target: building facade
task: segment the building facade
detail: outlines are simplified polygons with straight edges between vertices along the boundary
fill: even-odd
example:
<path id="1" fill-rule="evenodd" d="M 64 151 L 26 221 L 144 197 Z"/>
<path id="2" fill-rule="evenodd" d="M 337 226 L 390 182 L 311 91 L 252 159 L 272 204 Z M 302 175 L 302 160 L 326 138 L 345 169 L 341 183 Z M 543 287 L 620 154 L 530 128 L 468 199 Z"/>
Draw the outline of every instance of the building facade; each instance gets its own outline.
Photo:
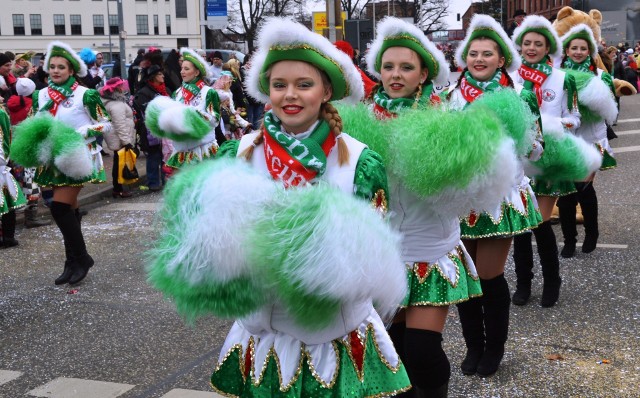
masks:
<path id="1" fill-rule="evenodd" d="M 21 53 L 29 51 L 43 53 L 51 40 L 62 40 L 77 50 L 86 47 L 103 52 L 106 62 L 110 62 L 110 55 L 120 53 L 119 41 L 121 32 L 118 23 L 118 9 L 116 0 L 2 0 L 3 11 L 0 15 L 0 50 Z M 200 0 L 122 0 L 124 28 L 122 34 L 125 44 L 126 61 L 130 62 L 136 55 L 138 49 L 151 47 L 164 48 L 176 48 L 185 47 L 202 48 Z"/>

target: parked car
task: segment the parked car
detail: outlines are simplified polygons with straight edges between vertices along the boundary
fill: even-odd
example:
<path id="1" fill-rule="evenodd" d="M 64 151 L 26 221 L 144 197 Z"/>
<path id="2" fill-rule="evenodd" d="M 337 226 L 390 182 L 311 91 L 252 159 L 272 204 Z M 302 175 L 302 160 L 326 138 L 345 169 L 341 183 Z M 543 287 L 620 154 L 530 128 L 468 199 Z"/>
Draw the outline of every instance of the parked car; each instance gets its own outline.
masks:
<path id="1" fill-rule="evenodd" d="M 114 64 L 112 63 L 106 63 L 101 66 L 101 69 L 104 70 L 105 74 L 105 80 L 107 80 L 111 78 L 112 77 Z M 125 65 L 125 69 L 122 73 L 122 78 L 126 80 L 128 74 L 128 70 L 131 64 L 130 63 L 126 63 Z"/>

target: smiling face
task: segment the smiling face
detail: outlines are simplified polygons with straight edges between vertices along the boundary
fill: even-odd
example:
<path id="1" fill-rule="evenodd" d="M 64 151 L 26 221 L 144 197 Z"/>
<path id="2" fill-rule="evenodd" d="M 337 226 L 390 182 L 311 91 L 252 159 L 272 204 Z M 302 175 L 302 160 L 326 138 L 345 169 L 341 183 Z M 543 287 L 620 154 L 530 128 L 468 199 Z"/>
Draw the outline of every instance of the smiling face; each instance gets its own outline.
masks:
<path id="1" fill-rule="evenodd" d="M 589 49 L 587 41 L 583 39 L 573 39 L 565 50 L 565 52 L 568 58 L 577 63 L 580 63 L 586 60 L 587 56 L 589 56 Z"/>
<path id="2" fill-rule="evenodd" d="M 70 65 L 69 61 L 63 57 L 55 56 L 50 58 L 49 63 L 49 77 L 53 83 L 60 85 L 64 83 L 72 76 L 74 72 Z"/>
<path id="3" fill-rule="evenodd" d="M 381 60 L 381 67 L 380 71 L 383 88 L 390 98 L 411 98 L 417 90 L 419 85 L 427 79 L 428 75 L 428 69 L 422 67 L 421 60 L 416 52 L 406 47 L 389 47 L 383 54 Z"/>
<path id="4" fill-rule="evenodd" d="M 183 81 L 187 83 L 191 82 L 192 81 L 201 74 L 200 73 L 200 72 L 191 61 L 184 60 L 181 66 L 181 76 Z"/>
<path id="5" fill-rule="evenodd" d="M 536 32 L 528 32 L 522 37 L 521 54 L 525 61 L 533 64 L 540 63 L 549 52 L 550 48 L 544 35 Z"/>
<path id="6" fill-rule="evenodd" d="M 495 75 L 496 71 L 502 67 L 505 62 L 505 58 L 500 54 L 498 44 L 492 40 L 487 38 L 480 38 L 472 41 L 470 44 L 466 59 L 468 69 L 473 78 L 479 81 L 488 81 Z"/>
<path id="7" fill-rule="evenodd" d="M 280 121 L 287 132 L 294 134 L 305 132 L 318 120 L 322 103 L 326 102 L 331 98 L 332 92 L 331 86 L 318 69 L 306 62 L 286 60 L 278 62 L 271 66 L 269 78 L 269 95 L 273 111 Z"/>

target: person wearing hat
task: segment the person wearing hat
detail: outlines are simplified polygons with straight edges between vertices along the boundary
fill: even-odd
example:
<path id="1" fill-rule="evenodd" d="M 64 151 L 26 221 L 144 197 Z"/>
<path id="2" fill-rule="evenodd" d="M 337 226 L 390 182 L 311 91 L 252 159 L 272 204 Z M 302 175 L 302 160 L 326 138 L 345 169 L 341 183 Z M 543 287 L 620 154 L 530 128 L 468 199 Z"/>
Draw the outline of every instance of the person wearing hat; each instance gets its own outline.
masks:
<path id="1" fill-rule="evenodd" d="M 512 39 L 521 52 L 522 66 L 512 75 L 515 81 L 523 85 L 527 89 L 535 93 L 541 111 L 542 129 L 545 134 L 562 134 L 574 132 L 581 124 L 580 113 L 577 106 L 578 96 L 574 77 L 552 66 L 553 60 L 560 58 L 562 52 L 561 43 L 551 23 L 543 17 L 533 15 L 524 19 L 522 25 L 515 30 Z M 533 230 L 540 260 L 544 284 L 540 305 L 546 307 L 554 306 L 559 297 L 561 282 L 556 238 L 550 223 L 551 214 L 557 198 L 575 192 L 575 186 L 569 181 L 556 181 L 552 176 L 536 177 L 533 184 L 544 222 Z M 533 254 L 530 234 L 524 234 L 514 238 L 514 248 L 513 255 L 517 280 L 516 290 L 513 296 L 513 303 L 517 305 L 525 305 L 531 296 L 531 281 L 533 277 Z"/>
<path id="2" fill-rule="evenodd" d="M 261 289 L 244 284 L 238 285 L 232 280 L 210 286 L 201 285 L 203 294 L 190 298 L 174 290 L 175 283 L 166 284 L 158 269 L 152 269 L 150 281 L 167 294 L 176 293 L 179 298 L 178 308 L 199 307 L 215 314 L 220 309 L 229 308 L 225 316 L 237 319 L 226 338 L 211 378 L 213 389 L 224 396 L 340 397 L 394 396 L 411 387 L 406 372 L 373 305 L 374 300 L 386 310 L 393 311 L 406 291 L 396 240 L 378 254 L 379 240 L 370 241 L 363 236 L 369 233 L 348 210 L 338 215 L 325 206 L 309 207 L 306 201 L 293 201 L 313 232 L 296 252 L 295 267 L 289 273 L 269 272 L 271 282 L 256 278 L 269 293 L 253 304 L 235 298 L 259 293 Z M 280 203 L 301 194 L 330 205 L 337 203 L 323 194 L 329 193 L 340 202 L 354 203 L 377 225 L 386 210 L 387 186 L 385 170 L 378 154 L 342 131 L 342 119 L 330 101 L 358 102 L 363 96 L 362 82 L 351 60 L 326 39 L 289 19 L 273 17 L 265 20 L 258 31 L 258 47 L 246 79 L 247 91 L 255 98 L 272 106 L 265 115 L 263 129 L 223 143 L 214 161 L 202 162 L 173 176 L 165 189 L 166 198 L 190 192 L 207 192 L 168 209 L 165 214 L 192 215 L 200 219 L 207 214 L 218 212 L 216 223 L 199 222 L 205 229 L 195 235 L 205 237 L 208 252 L 218 256 L 220 247 L 233 247 L 251 232 L 241 229 L 245 221 L 224 209 L 208 211 L 214 198 L 252 218 L 257 213 L 275 208 L 269 205 L 255 205 L 261 200 L 264 183 L 272 186 Z M 287 241 L 302 234 L 290 230 L 303 221 L 297 214 L 275 212 L 285 218 L 267 229 Z M 161 270 L 173 262 L 162 248 L 181 247 L 174 253 L 188 252 L 193 240 L 185 237 L 171 243 L 165 239 L 153 265 Z M 274 254 L 292 251 L 267 243 L 269 233 L 244 242 L 233 257 L 249 256 L 261 244 Z M 372 275 L 385 281 L 385 289 L 360 275 Z M 153 108 L 162 104 L 158 97 L 147 108 L 147 116 L 154 115 Z M 199 268 L 200 259 L 189 256 L 187 267 Z M 268 263 L 248 261 L 236 271 L 243 273 L 242 268 Z M 289 255 L 270 263 L 283 268 Z M 335 257 L 354 259 L 353 252 L 360 253 L 355 261 L 334 261 Z M 298 293 L 286 297 L 293 280 Z M 189 271 L 185 276 L 190 280 L 203 279 Z M 349 251 L 331 243 L 348 242 Z M 181 216 L 176 226 L 188 224 Z M 233 183 L 233 188 L 216 188 Z M 242 238 L 229 238 L 229 232 Z"/>
<path id="3" fill-rule="evenodd" d="M 424 196 L 425 187 L 411 185 L 414 170 L 429 170 L 421 162 L 441 151 L 445 153 L 456 152 L 462 157 L 470 155 L 468 151 L 447 140 L 445 145 L 430 147 L 434 136 L 453 136 L 446 132 L 441 132 L 442 125 L 459 126 L 463 122 L 453 119 L 444 109 L 438 113 L 425 111 L 441 103 L 434 87 L 446 85 L 450 70 L 443 53 L 415 26 L 397 18 L 387 17 L 377 24 L 376 37 L 369 48 L 366 58 L 369 73 L 381 81 L 373 90 L 373 113 L 381 126 L 388 126 L 390 159 L 403 159 L 405 166 L 400 169 L 394 166 L 390 207 L 392 224 L 402 235 L 402 250 L 408 285 L 408 293 L 389 331 L 395 346 L 407 368 L 414 389 L 403 396 L 447 397 L 450 374 L 450 363 L 442 347 L 442 334 L 450 305 L 482 295 L 475 266 L 460 239 L 459 209 L 449 208 L 454 202 L 435 195 Z M 469 188 L 459 177 L 460 166 L 445 157 L 441 159 L 439 168 L 449 170 L 448 177 L 439 180 L 450 190 Z M 417 157 L 408 151 L 405 142 L 430 142 L 424 147 L 420 147 L 421 156 Z M 486 175 L 483 188 L 490 191 L 496 178 Z M 486 168 L 464 170 L 475 179 L 481 174 L 473 171 Z M 493 200 L 499 200 L 503 192 L 497 194 Z M 427 126 L 436 126 L 436 133 Z M 444 116 L 449 118 L 448 122 L 442 122 Z M 470 193 L 461 196 L 475 196 Z"/>
<path id="4" fill-rule="evenodd" d="M 9 165 L 11 132 L 10 117 L 1 106 L 0 108 L 0 209 L 2 236 L 0 243 L 0 247 L 5 249 L 16 246 L 19 244 L 15 237 L 16 215 L 14 210 L 24 207 L 27 201 L 23 193 L 11 172 L 11 168 Z"/>
<path id="5" fill-rule="evenodd" d="M 521 9 L 516 9 L 513 15 L 514 20 L 510 26 L 507 30 L 507 36 L 510 37 L 512 36 L 516 28 L 518 28 L 522 23 L 524 19 L 527 15 L 525 11 Z"/>
<path id="6" fill-rule="evenodd" d="M 586 24 L 578 24 L 570 29 L 561 39 L 562 46 L 564 50 L 561 67 L 569 74 L 574 75 L 581 88 L 577 95 L 582 117 L 582 124 L 576 129 L 575 134 L 596 147 L 603 156 L 600 170 L 616 168 L 616 161 L 607 137 L 607 123 L 611 124 L 616 120 L 618 111 L 615 101 L 615 90 L 611 75 L 596 67 L 594 60 L 597 54 L 597 46 L 591 29 Z M 568 259 L 575 254 L 577 233 L 575 214 L 577 203 L 581 206 L 584 222 L 585 236 L 582 248 L 582 253 L 590 253 L 596 248 L 599 235 L 598 220 L 598 203 L 594 185 L 595 172 L 583 181 L 575 182 L 575 192 L 558 199 L 560 221 L 564 238 L 564 246 L 560 255 Z M 595 99 L 589 104 L 589 98 Z"/>
<path id="7" fill-rule="evenodd" d="M 128 82 L 118 77 L 114 77 L 106 81 L 104 86 L 100 89 L 100 95 L 107 110 L 111 118 L 112 128 L 109 132 L 104 134 L 104 139 L 108 148 L 113 151 L 113 166 L 112 171 L 113 187 L 112 196 L 115 198 L 129 198 L 132 194 L 124 189 L 123 185 L 118 183 L 118 173 L 120 160 L 118 154 L 119 150 L 126 147 L 131 148 L 135 145 L 135 132 L 133 116 L 133 112 L 130 106 L 126 102 L 126 94 L 128 91 Z"/>
<path id="8" fill-rule="evenodd" d="M 13 63 L 12 59 L 4 53 L 0 53 L 0 77 L 3 77 L 5 82 L 6 88 L 0 88 L 0 94 L 3 98 L 5 103 L 9 98 L 10 96 L 15 94 L 15 90 L 16 78 L 11 72 Z"/>
<path id="9" fill-rule="evenodd" d="M 165 140 L 154 136 L 147 128 L 144 122 L 144 117 L 147 106 L 155 97 L 160 96 L 169 97 L 169 93 L 165 84 L 165 77 L 163 69 L 157 65 L 152 65 L 144 71 L 145 75 L 143 79 L 142 87 L 136 92 L 134 99 L 134 104 L 138 117 L 136 124 L 136 129 L 137 133 L 140 138 L 140 145 L 142 150 L 146 155 L 146 166 L 147 184 L 150 191 L 155 192 L 161 190 L 164 182 L 163 175 L 161 169 L 163 162 L 163 148 L 165 145 Z"/>
<path id="10" fill-rule="evenodd" d="M 223 59 L 221 51 L 214 51 L 211 57 L 211 64 L 209 69 L 211 76 L 211 80 L 213 81 L 217 80 L 220 76 L 223 70 Z"/>
<path id="11" fill-rule="evenodd" d="M 14 65 L 12 69 L 12 73 L 17 79 L 22 77 L 26 78 L 30 78 L 37 72 L 37 67 L 33 66 L 30 61 L 35 54 L 33 51 L 29 51 L 20 55 L 15 58 Z"/>
<path id="12" fill-rule="evenodd" d="M 517 178 L 509 193 L 490 206 L 471 211 L 461 222 L 462 240 L 474 261 L 479 274 L 483 295 L 457 305 L 463 334 L 467 348 L 467 355 L 460 366 L 464 375 L 478 374 L 483 377 L 490 376 L 497 371 L 502 360 L 508 335 L 510 304 L 511 300 L 508 283 L 504 276 L 504 269 L 513 237 L 525 233 L 542 221 L 539 209 L 528 179 L 520 168 L 513 170 Z M 477 101 L 481 101 L 491 95 L 515 90 L 522 102 L 534 117 L 527 123 L 535 138 L 517 152 L 521 159 L 537 160 L 542 153 L 541 135 L 537 124 L 538 106 L 532 93 L 513 81 L 508 73 L 517 71 L 520 65 L 520 57 L 509 38 L 499 24 L 490 16 L 477 14 L 472 19 L 465 38 L 456 51 L 456 62 L 465 68 L 456 85 L 449 92 L 450 106 L 454 109 L 467 109 Z"/>
<path id="13" fill-rule="evenodd" d="M 65 43 L 53 40 L 48 46 L 44 68 L 49 74 L 49 88 L 34 92 L 34 108 L 36 115 L 22 123 L 24 137 L 34 136 L 38 140 L 44 140 L 39 159 L 45 158 L 45 149 L 51 152 L 46 163 L 41 161 L 34 180 L 40 185 L 53 188 L 53 201 L 50 208 L 52 216 L 63 236 L 66 258 L 63 272 L 55 281 L 56 285 L 68 283 L 75 284 L 83 280 L 94 263 L 93 259 L 88 253 L 81 227 L 81 217 L 78 207 L 78 197 L 84 184 L 106 182 L 106 176 L 100 152 L 101 148 L 96 141 L 96 137 L 110 131 L 111 127 L 110 119 L 97 91 L 89 89 L 81 85 L 81 80 L 87 73 L 87 66 L 74 50 Z M 72 136 L 85 142 L 79 153 L 72 156 L 71 145 L 64 149 L 46 144 L 43 131 L 39 131 L 45 123 L 53 126 L 47 129 L 52 135 L 54 130 L 72 130 L 81 137 Z M 19 137 L 17 130 L 15 144 Z M 72 137 L 64 139 L 72 141 Z"/>
<path id="14" fill-rule="evenodd" d="M 204 136 L 192 137 L 188 140 L 186 137 L 178 138 L 172 134 L 182 134 L 185 126 L 168 125 L 164 131 L 153 131 L 158 137 L 171 138 L 174 142 L 174 152 L 167 162 L 167 166 L 177 170 L 187 164 L 196 163 L 214 156 L 218 150 L 218 146 L 215 135 L 215 129 L 220 120 L 220 102 L 217 92 L 204 82 L 210 78 L 206 61 L 192 49 L 182 48 L 180 52 L 183 58 L 181 68 L 182 86 L 173 93 L 173 98 L 177 103 L 195 110 L 201 119 L 193 121 L 192 127 L 203 121 L 207 124 L 208 128 Z M 188 112 L 183 108 L 182 112 Z"/>
<path id="15" fill-rule="evenodd" d="M 36 169 L 31 167 L 25 168 L 16 164 L 11 164 L 13 174 L 20 183 L 22 190 L 28 201 L 25 211 L 24 224 L 26 228 L 31 228 L 50 225 L 50 221 L 37 218 L 38 201 L 40 194 L 40 188 L 33 180 L 35 175 Z M 15 126 L 27 118 L 32 108 L 32 95 L 36 87 L 35 83 L 31 79 L 25 78 L 17 78 L 16 87 L 17 94 L 10 97 L 6 105 L 10 115 L 11 125 Z"/>

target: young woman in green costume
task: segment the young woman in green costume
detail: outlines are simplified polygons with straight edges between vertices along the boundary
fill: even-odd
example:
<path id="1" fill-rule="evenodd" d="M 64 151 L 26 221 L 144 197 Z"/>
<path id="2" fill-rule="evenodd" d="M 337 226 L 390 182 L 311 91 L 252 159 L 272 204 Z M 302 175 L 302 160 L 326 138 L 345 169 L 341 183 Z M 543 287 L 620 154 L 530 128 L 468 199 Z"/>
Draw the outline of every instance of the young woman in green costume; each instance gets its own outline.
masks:
<path id="1" fill-rule="evenodd" d="M 514 31 L 513 42 L 521 49 L 522 65 L 513 75 L 513 79 L 535 94 L 540 108 L 543 134 L 548 135 L 554 133 L 559 135 L 573 133 L 581 124 L 577 101 L 578 97 L 574 77 L 553 66 L 551 59 L 559 57 L 561 50 L 559 40 L 550 22 L 544 17 L 532 15 L 526 17 L 521 25 Z M 545 308 L 555 305 L 559 297 L 561 282 L 556 238 L 549 221 L 557 198 L 576 191 L 572 182 L 553 179 L 554 176 L 534 177 L 533 186 L 543 219 L 543 223 L 533 230 L 539 255 L 544 283 L 540 305 Z M 533 276 L 533 254 L 530 234 L 523 234 L 514 238 L 514 246 L 513 255 L 517 280 L 516 290 L 513 295 L 513 303 L 517 305 L 526 305 L 531 294 L 531 283 Z"/>
<path id="2" fill-rule="evenodd" d="M 594 59 L 597 55 L 597 46 L 591 30 L 587 25 L 579 24 L 572 28 L 561 38 L 564 51 L 561 67 L 569 73 L 575 76 L 580 87 L 578 97 L 582 118 L 582 123 L 575 133 L 589 143 L 596 146 L 603 158 L 600 170 L 615 168 L 616 164 L 606 133 L 607 128 L 606 123 L 613 123 L 617 116 L 617 110 L 615 104 L 615 91 L 611 75 L 595 66 Z M 581 206 L 584 219 L 585 238 L 582 247 L 582 253 L 589 253 L 595 250 L 599 234 L 598 223 L 598 203 L 594 185 L 595 172 L 584 181 L 575 183 L 576 192 L 560 198 L 558 204 L 561 225 L 564 238 L 564 246 L 560 254 L 567 259 L 574 256 L 576 248 L 577 236 L 576 222 L 574 216 L 577 203 Z M 593 99 L 591 104 L 586 104 L 587 99 Z"/>
<path id="3" fill-rule="evenodd" d="M 536 200 L 527 178 L 521 168 L 513 173 L 519 177 L 509 193 L 489 207 L 472 210 L 461 222 L 462 239 L 476 265 L 480 279 L 483 296 L 457 305 L 463 334 L 467 348 L 467 354 L 461 365 L 462 372 L 467 375 L 477 374 L 483 377 L 491 375 L 497 371 L 503 357 L 508 334 L 510 299 L 509 287 L 504 275 L 504 269 L 513 237 L 526 232 L 540 223 L 541 218 Z M 538 114 L 537 103 L 532 93 L 513 83 L 508 73 L 517 70 L 520 63 L 518 54 L 501 26 L 490 16 L 477 14 L 473 17 L 465 38 L 456 52 L 457 63 L 465 67 L 456 86 L 448 93 L 450 108 L 467 111 L 475 102 L 492 93 L 514 88 L 534 116 Z M 521 159 L 537 160 L 542 154 L 541 135 L 535 119 L 531 119 L 534 123 L 528 127 L 535 130 L 537 140 L 520 152 Z"/>
<path id="4" fill-rule="evenodd" d="M 89 89 L 81 85 L 81 78 L 87 74 L 87 67 L 77 54 L 67 44 L 60 42 L 51 42 L 48 47 L 45 59 L 44 70 L 49 73 L 49 87 L 34 93 L 33 107 L 37 113 L 35 117 L 24 122 L 17 128 L 12 148 L 14 155 L 20 157 L 31 156 L 29 148 L 20 150 L 22 141 L 34 137 L 33 143 L 41 146 L 38 154 L 39 166 L 34 180 L 40 185 L 53 187 L 52 215 L 63 236 L 66 258 L 63 273 L 54 281 L 57 285 L 66 283 L 75 284 L 84 279 L 95 260 L 88 254 L 81 228 L 81 216 L 78 209 L 78 197 L 84 183 L 90 182 L 94 183 L 105 182 L 106 177 L 100 152 L 101 148 L 96 141 L 96 137 L 111 130 L 111 123 L 97 91 Z M 16 157 L 20 164 L 29 165 L 31 159 L 21 160 Z M 50 158 L 44 163 L 45 154 Z M 45 144 L 48 140 L 54 144 Z M 71 135 L 64 136 L 65 131 Z"/>

